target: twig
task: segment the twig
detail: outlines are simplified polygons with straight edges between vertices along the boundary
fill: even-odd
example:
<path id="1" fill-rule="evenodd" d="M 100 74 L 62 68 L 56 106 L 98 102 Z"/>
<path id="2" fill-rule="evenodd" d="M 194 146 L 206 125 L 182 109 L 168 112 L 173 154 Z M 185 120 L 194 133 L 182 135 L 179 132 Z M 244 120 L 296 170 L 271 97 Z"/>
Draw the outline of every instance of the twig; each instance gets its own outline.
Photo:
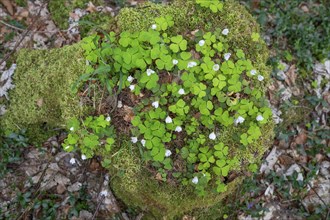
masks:
<path id="1" fill-rule="evenodd" d="M 307 184 L 313 191 L 325 206 L 327 206 L 327 205 L 324 201 L 319 195 L 316 191 L 310 184 L 311 183 L 307 183 Z"/>
<path id="2" fill-rule="evenodd" d="M 92 220 L 95 220 L 97 214 L 100 207 L 102 203 L 105 198 L 104 194 L 103 196 L 102 194 L 101 199 L 98 204 L 96 209 L 93 215 Z"/>
<path id="3" fill-rule="evenodd" d="M 27 30 L 28 29 L 23 29 L 12 25 L 5 22 L 1 20 L 0 19 L 0 23 L 1 23 L 10 28 L 14 29 L 18 31 L 22 31 L 23 32 Z M 64 32 L 68 30 L 62 30 L 48 31 L 44 31 L 30 30 L 30 32 L 39 33 L 51 33 Z"/>
<path id="4" fill-rule="evenodd" d="M 41 186 L 40 188 L 41 184 L 41 183 L 46 173 L 46 171 L 48 168 L 51 161 L 49 160 L 51 159 L 49 159 L 46 166 L 43 171 L 39 179 L 37 185 L 36 183 L 37 190 L 32 194 L 33 200 L 31 200 L 27 208 L 21 213 L 17 219 L 17 220 L 22 219 L 25 214 L 26 213 L 31 209 L 33 205 L 35 200 L 40 196 Z M 53 175 L 54 177 L 54 174 Z"/>

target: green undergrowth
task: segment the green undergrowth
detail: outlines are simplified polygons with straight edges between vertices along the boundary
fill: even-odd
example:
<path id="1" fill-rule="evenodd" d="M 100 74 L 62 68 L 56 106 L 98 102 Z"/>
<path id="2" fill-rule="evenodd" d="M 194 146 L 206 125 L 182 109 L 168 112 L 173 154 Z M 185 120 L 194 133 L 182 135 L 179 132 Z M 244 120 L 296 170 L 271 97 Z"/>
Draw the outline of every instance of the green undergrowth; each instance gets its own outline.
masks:
<path id="1" fill-rule="evenodd" d="M 258 27 L 252 17 L 238 4 L 232 1 L 214 4 L 197 4 L 193 1 L 184 1 L 178 0 L 167 6 L 147 3 L 136 8 L 123 9 L 116 19 L 120 33 L 111 32 L 103 36 L 93 35 L 83 38 L 82 43 L 88 63 L 86 73 L 80 77 L 74 87 L 78 90 L 80 86 L 96 80 L 111 95 L 116 95 L 121 92 L 130 93 L 129 97 L 135 97 L 133 108 L 134 117 L 130 124 L 128 141 L 115 140 L 114 149 L 110 155 L 103 137 L 96 135 L 92 145 L 100 148 L 93 148 L 93 153 L 104 155 L 103 165 L 109 168 L 113 176 L 112 185 L 116 195 L 128 205 L 142 209 L 155 218 L 166 216 L 171 219 L 186 213 L 190 213 L 195 209 L 210 208 L 210 210 L 221 210 L 221 201 L 236 188 L 241 178 L 227 180 L 231 175 L 256 171 L 261 157 L 270 145 L 273 135 L 273 124 L 265 95 L 266 85 L 269 79 L 269 68 L 265 65 L 268 55 L 265 43 L 261 40 Z M 90 146 L 90 141 L 78 141 L 79 134 L 75 140 L 68 137 L 63 147 L 69 150 L 83 150 Z M 123 126 L 114 120 L 114 126 Z M 117 132 L 117 137 L 123 138 L 123 134 Z M 121 142 L 120 148 L 115 147 Z"/>
<path id="2" fill-rule="evenodd" d="M 87 8 L 87 6 L 88 2 L 92 2 L 96 6 L 100 5 L 104 5 L 104 1 L 102 0 L 91 0 L 93 1 L 85 0 L 58 0 L 54 1 L 50 1 L 48 4 L 49 11 L 52 18 L 56 25 L 61 29 L 66 29 L 70 26 L 68 21 L 70 13 L 71 12 L 76 8 L 80 8 L 83 9 Z M 96 19 L 88 20 L 91 22 L 99 23 L 101 20 L 101 23 L 103 19 L 101 18 L 100 20 Z M 94 18 L 94 15 L 89 18 Z"/>
<path id="3" fill-rule="evenodd" d="M 85 60 L 82 55 L 82 50 L 79 44 L 72 46 L 67 46 L 60 49 L 46 50 L 19 50 L 17 58 L 17 67 L 13 79 L 15 87 L 9 94 L 10 98 L 10 104 L 5 115 L 1 117 L 1 126 L 7 130 L 16 131 L 27 127 L 27 134 L 32 141 L 39 144 L 51 135 L 57 132 L 56 128 L 64 128 L 68 119 L 82 114 L 83 108 L 78 97 L 71 92 L 71 86 L 86 69 Z"/>
<path id="4" fill-rule="evenodd" d="M 273 135 L 273 126 L 270 109 L 265 98 L 266 86 L 269 80 L 269 69 L 266 65 L 268 54 L 265 44 L 260 37 L 258 25 L 244 8 L 234 1 L 219 2 L 215 4 L 205 4 L 201 2 L 177 0 L 168 5 L 146 4 L 135 8 L 123 9 L 115 20 L 111 20 L 109 24 L 121 32 L 87 36 L 80 44 L 56 50 L 44 51 L 32 51 L 22 50 L 17 57 L 18 68 L 14 78 L 16 89 L 10 94 L 11 102 L 3 121 L 6 128 L 14 130 L 25 126 L 35 134 L 42 134 L 41 130 L 48 127 L 51 132 L 56 128 L 62 128 L 68 123 L 69 134 L 63 145 L 64 149 L 70 151 L 81 151 L 84 156 L 88 158 L 98 154 L 104 158 L 103 165 L 109 169 L 113 177 L 111 184 L 116 195 L 128 205 L 147 211 L 146 216 L 158 219 L 164 216 L 170 219 L 192 212 L 207 216 L 214 215 L 205 210 L 217 210 L 216 217 L 223 208 L 221 203 L 226 196 L 234 192 L 242 180 L 242 173 L 256 171 L 261 157 L 270 145 Z M 132 107 L 134 114 L 134 118 L 127 128 L 129 134 L 106 132 L 107 128 L 122 126 L 111 112 L 107 116 L 82 117 L 82 108 L 77 97 L 71 91 L 79 92 L 80 86 L 99 88 L 106 88 L 108 95 L 115 96 L 123 92 L 134 98 Z M 82 57 L 81 46 L 88 62 Z"/>
<path id="5" fill-rule="evenodd" d="M 329 25 L 330 19 L 329 1 L 304 1 L 296 0 L 288 1 L 284 0 L 274 1 L 270 0 L 262 1 L 258 4 L 254 4 L 252 0 L 245 0 L 252 13 L 255 15 L 265 34 L 269 35 L 271 38 L 272 47 L 276 50 L 278 57 L 284 58 L 288 62 L 294 61 L 301 67 L 308 70 L 311 70 L 315 61 L 320 61 L 330 58 L 330 29 Z"/>

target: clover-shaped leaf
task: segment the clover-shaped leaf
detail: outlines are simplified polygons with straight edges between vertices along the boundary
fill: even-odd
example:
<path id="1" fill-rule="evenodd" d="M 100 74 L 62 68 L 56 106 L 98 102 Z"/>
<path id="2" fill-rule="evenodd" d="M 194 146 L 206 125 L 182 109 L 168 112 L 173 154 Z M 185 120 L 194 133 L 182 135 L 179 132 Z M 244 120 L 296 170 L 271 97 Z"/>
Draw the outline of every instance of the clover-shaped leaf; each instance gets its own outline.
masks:
<path id="1" fill-rule="evenodd" d="M 183 51 L 187 49 L 187 41 L 184 39 L 183 39 L 182 35 L 178 35 L 174 37 L 171 37 L 171 41 L 174 43 L 170 44 L 170 49 L 175 53 L 179 52 L 179 50 L 182 50 Z"/>

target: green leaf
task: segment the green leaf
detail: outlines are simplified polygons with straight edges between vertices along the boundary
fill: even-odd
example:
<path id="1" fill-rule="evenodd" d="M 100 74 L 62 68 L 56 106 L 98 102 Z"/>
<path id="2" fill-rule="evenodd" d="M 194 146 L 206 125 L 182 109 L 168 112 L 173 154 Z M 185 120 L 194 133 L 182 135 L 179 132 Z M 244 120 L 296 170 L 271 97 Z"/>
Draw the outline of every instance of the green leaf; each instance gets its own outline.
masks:
<path id="1" fill-rule="evenodd" d="M 225 166 L 226 165 L 226 161 L 224 160 L 217 160 L 216 163 L 217 166 L 221 168 Z"/>
<path id="2" fill-rule="evenodd" d="M 213 166 L 213 170 L 216 175 L 219 176 L 221 175 L 221 168 L 215 166 L 214 168 Z"/>
<path id="3" fill-rule="evenodd" d="M 227 186 L 223 183 L 219 183 L 217 187 L 217 192 L 220 193 L 228 191 L 227 190 Z"/>
<path id="4" fill-rule="evenodd" d="M 143 70 L 146 69 L 146 64 L 144 60 L 142 59 L 138 59 L 135 61 L 135 65 L 139 68 Z"/>
<path id="5" fill-rule="evenodd" d="M 160 147 L 159 152 L 155 155 L 153 157 L 154 160 L 157 161 L 162 162 L 164 160 L 165 156 L 165 149 L 164 147 Z"/>
<path id="6" fill-rule="evenodd" d="M 209 148 L 207 147 L 201 147 L 200 146 L 199 151 L 205 154 L 208 152 Z"/>
<path id="7" fill-rule="evenodd" d="M 211 156 L 208 160 L 208 162 L 213 163 L 215 162 L 215 160 L 214 156 Z"/>
<path id="8" fill-rule="evenodd" d="M 230 166 L 228 165 L 223 167 L 222 167 L 221 171 L 222 169 L 222 176 L 226 177 L 228 175 Z"/>
<path id="9" fill-rule="evenodd" d="M 207 101 L 207 108 L 208 110 L 212 110 L 213 108 L 213 103 L 211 101 Z"/>
<path id="10" fill-rule="evenodd" d="M 186 40 L 182 40 L 179 44 L 180 49 L 183 51 L 187 49 L 187 41 Z"/>
<path id="11" fill-rule="evenodd" d="M 183 60 L 189 60 L 191 57 L 191 53 L 189 52 L 182 52 L 181 51 L 180 56 Z"/>
<path id="12" fill-rule="evenodd" d="M 198 155 L 201 162 L 206 162 L 207 160 L 207 158 L 205 154 L 200 154 Z"/>
<path id="13" fill-rule="evenodd" d="M 177 44 L 172 44 L 171 43 L 170 48 L 174 53 L 177 53 L 179 50 L 179 45 Z"/>

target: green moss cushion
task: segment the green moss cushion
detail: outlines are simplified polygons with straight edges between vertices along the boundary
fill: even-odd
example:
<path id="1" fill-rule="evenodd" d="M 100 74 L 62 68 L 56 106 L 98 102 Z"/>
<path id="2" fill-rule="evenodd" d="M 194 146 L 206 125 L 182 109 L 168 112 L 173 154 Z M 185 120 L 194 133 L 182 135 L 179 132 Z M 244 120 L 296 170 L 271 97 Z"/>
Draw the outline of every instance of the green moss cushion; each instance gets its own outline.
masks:
<path id="1" fill-rule="evenodd" d="M 14 82 L 15 88 L 10 94 L 10 104 L 7 112 L 1 119 L 2 126 L 8 130 L 16 130 L 26 128 L 33 138 L 44 132 L 45 128 L 53 129 L 64 127 L 68 118 L 81 115 L 83 109 L 79 102 L 77 95 L 71 92 L 71 84 L 75 82 L 81 74 L 85 72 L 86 63 L 79 44 L 72 46 L 67 46 L 61 49 L 45 50 L 20 50 L 18 54 L 17 63 L 17 69 L 14 74 Z"/>

